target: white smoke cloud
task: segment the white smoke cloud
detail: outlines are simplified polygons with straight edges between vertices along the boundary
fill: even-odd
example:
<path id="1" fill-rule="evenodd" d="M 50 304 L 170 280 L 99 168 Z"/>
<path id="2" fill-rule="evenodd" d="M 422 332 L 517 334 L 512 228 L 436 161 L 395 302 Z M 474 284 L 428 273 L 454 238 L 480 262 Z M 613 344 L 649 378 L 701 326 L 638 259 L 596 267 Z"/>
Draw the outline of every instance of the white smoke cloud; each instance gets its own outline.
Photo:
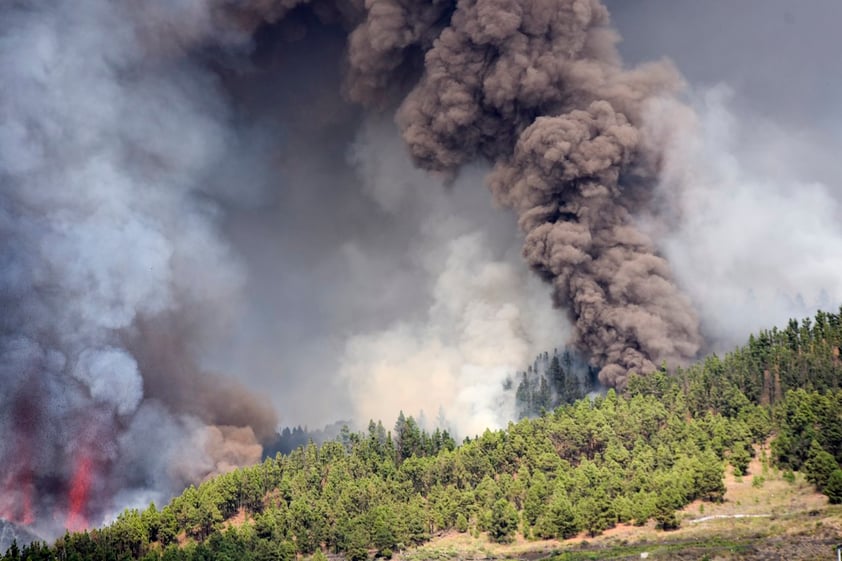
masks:
<path id="1" fill-rule="evenodd" d="M 384 123 L 367 122 L 351 153 L 367 192 L 384 210 L 398 215 L 410 207 L 416 214 L 417 234 L 408 248 L 415 276 L 423 290 L 404 294 L 423 310 L 417 316 L 400 318 L 378 329 L 352 334 L 345 343 L 339 372 L 347 384 L 357 421 L 363 423 L 371 419 L 395 419 L 399 411 L 416 415 L 421 411 L 433 416 L 442 408 L 450 424 L 462 435 L 480 434 L 487 427 L 500 427 L 515 416 L 513 393 L 502 388 L 505 381 L 538 354 L 567 340 L 571 330 L 562 313 L 550 307 L 550 289 L 531 274 L 518 254 L 519 240 L 509 229 L 506 236 L 497 236 L 487 221 L 480 221 L 475 210 L 488 204 L 475 204 L 473 212 L 462 213 L 465 198 L 475 203 L 488 196 L 482 184 L 482 170 L 469 170 L 447 191 L 432 177 L 413 169 L 400 144 L 393 141 L 394 130 Z M 365 255 L 365 250 L 352 245 L 347 251 L 358 261 Z M 384 292 L 396 289 L 387 280 L 377 286 Z"/>
<path id="2" fill-rule="evenodd" d="M 651 141 L 663 144 L 665 152 L 665 168 L 658 194 L 664 204 L 671 223 L 656 228 L 662 247 L 683 287 L 693 299 L 714 347 L 723 351 L 743 342 L 750 332 L 785 324 L 788 318 L 803 318 L 822 308 L 835 309 L 842 300 L 842 217 L 839 186 L 823 182 L 811 160 L 816 139 L 780 128 L 767 119 L 734 112 L 731 89 L 721 84 L 691 97 L 695 115 L 675 103 L 661 100 L 650 107 L 647 130 Z"/>
<path id="3" fill-rule="evenodd" d="M 94 349 L 89 348 L 82 351 L 75 366 L 73 373 L 75 377 L 89 386 L 92 398 L 104 401 L 112 405 L 121 416 L 133 412 L 137 407 L 143 396 L 143 383 L 135 360 L 123 350 L 114 348 Z"/>

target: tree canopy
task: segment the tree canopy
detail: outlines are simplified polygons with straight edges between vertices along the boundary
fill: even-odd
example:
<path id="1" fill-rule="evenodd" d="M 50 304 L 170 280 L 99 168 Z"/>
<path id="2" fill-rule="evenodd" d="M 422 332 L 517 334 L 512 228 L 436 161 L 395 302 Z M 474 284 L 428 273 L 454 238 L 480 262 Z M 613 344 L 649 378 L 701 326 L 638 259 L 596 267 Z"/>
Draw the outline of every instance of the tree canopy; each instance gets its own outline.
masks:
<path id="1" fill-rule="evenodd" d="M 842 330 L 840 315 L 819 313 L 813 321 L 793 322 L 783 331 L 762 332 L 722 359 L 714 355 L 693 366 L 633 377 L 622 392 L 611 390 L 591 398 L 578 396 L 539 416 L 510 423 L 504 430 L 489 430 L 458 445 L 446 430 L 425 431 L 413 417 L 401 413 L 392 432 L 373 420 L 361 434 L 342 430 L 337 438 L 318 445 L 311 441 L 286 454 L 278 453 L 257 465 L 227 473 L 188 489 L 160 509 L 154 504 L 143 510 L 127 510 L 106 528 L 67 534 L 50 546 L 40 543 L 7 551 L 1 561 L 38 560 L 96 560 L 291 559 L 297 554 L 321 556 L 331 552 L 358 561 L 421 544 L 443 530 L 486 532 L 490 539 L 506 543 L 519 532 L 527 538 L 568 538 L 583 531 L 594 536 L 619 523 L 642 524 L 653 518 L 665 531 L 679 524 L 674 512 L 693 500 L 722 501 L 725 490 L 723 479 L 726 464 L 745 474 L 755 445 L 774 435 L 771 458 L 780 468 L 799 470 L 833 501 L 842 501 L 842 366 L 839 359 Z M 557 352 L 538 374 L 569 393 L 551 390 L 557 398 L 581 392 L 585 383 Z M 533 391 L 529 383 L 514 390 L 521 396 Z"/>

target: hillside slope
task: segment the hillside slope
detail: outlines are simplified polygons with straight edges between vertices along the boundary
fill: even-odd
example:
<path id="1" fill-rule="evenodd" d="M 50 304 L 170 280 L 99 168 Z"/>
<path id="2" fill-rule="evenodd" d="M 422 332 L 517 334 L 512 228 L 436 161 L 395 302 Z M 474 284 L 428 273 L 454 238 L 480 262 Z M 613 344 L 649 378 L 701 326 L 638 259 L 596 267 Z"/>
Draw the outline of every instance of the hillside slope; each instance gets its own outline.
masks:
<path id="1" fill-rule="evenodd" d="M 495 544 L 482 535 L 476 537 L 453 531 L 434 537 L 429 543 L 400 555 L 404 561 L 448 560 L 475 561 L 487 559 L 534 559 L 547 558 L 563 561 L 598 559 L 640 559 L 643 553 L 650 559 L 707 559 L 807 560 L 829 558 L 842 533 L 842 505 L 829 505 L 826 497 L 816 492 L 813 486 L 798 475 L 793 481 L 762 459 L 769 450 L 759 446 L 749 466 L 749 476 L 735 476 L 730 469 L 726 475 L 724 500 L 720 503 L 705 503 L 698 501 L 688 505 L 677 513 L 681 526 L 674 531 L 662 532 L 653 521 L 641 526 L 620 524 L 595 538 L 582 533 L 567 540 L 517 540 L 511 544 Z"/>
<path id="2" fill-rule="evenodd" d="M 745 525 L 749 533 L 727 539 L 751 540 L 754 549 L 759 536 L 784 535 L 796 526 L 809 539 L 825 540 L 836 526 L 814 526 L 824 516 L 839 517 L 838 507 L 827 507 L 820 496 L 804 517 L 818 511 L 816 521 L 780 524 L 791 516 L 784 503 L 761 505 L 764 486 L 783 496 L 793 480 L 802 497 L 811 495 L 804 486 L 819 488 L 834 501 L 842 500 L 842 399 L 839 352 L 842 335 L 842 314 L 819 314 L 814 321 L 792 322 L 785 331 L 764 332 L 722 359 L 712 356 L 690 368 L 633 378 L 621 394 L 611 390 L 605 396 L 577 401 L 534 419 L 524 419 L 500 431 L 489 431 L 458 446 L 446 432 L 424 433 L 411 417 L 400 417 L 392 432 L 372 421 L 366 433 L 343 432 L 338 439 L 319 446 L 311 444 L 187 489 L 161 510 L 126 511 L 106 529 L 67 535 L 50 548 L 39 546 L 22 550 L 25 559 L 290 559 L 297 556 L 340 554 L 352 561 L 406 555 L 419 545 L 455 533 L 491 544 L 518 544 L 502 552 L 550 538 L 561 548 L 586 540 L 592 544 L 662 540 L 690 540 L 695 548 L 723 524 L 730 530 Z M 694 517 L 762 513 L 758 518 L 715 518 L 692 523 Z"/>

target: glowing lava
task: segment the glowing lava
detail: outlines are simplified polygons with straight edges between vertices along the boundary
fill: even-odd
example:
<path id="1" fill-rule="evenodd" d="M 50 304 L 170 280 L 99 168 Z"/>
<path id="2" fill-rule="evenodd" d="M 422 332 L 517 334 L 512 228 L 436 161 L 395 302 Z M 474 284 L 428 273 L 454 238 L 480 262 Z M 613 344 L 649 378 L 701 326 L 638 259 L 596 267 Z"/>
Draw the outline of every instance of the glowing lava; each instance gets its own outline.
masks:
<path id="1" fill-rule="evenodd" d="M 69 505 L 66 526 L 69 531 L 82 531 L 88 527 L 88 523 L 86 513 L 86 508 L 91 486 L 93 462 L 91 458 L 86 454 L 82 454 L 79 458 L 71 482 L 68 499 Z"/>

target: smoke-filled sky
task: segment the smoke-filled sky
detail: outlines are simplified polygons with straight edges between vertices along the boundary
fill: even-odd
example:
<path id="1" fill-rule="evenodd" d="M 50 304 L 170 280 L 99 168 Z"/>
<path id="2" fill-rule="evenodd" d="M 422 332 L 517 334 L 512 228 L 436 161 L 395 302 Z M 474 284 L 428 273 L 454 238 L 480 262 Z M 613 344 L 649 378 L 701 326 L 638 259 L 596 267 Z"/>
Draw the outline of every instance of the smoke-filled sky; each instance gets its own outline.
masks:
<path id="1" fill-rule="evenodd" d="M 675 157 L 690 159 L 699 181 L 687 181 L 691 192 L 682 201 L 677 227 L 659 240 L 706 324 L 711 349 L 722 351 L 742 342 L 751 331 L 811 314 L 817 307 L 836 308 L 842 298 L 842 266 L 837 249 L 840 238 L 840 172 L 836 157 L 842 139 L 842 62 L 836 54 L 842 46 L 833 28 L 842 8 L 833 0 L 811 2 L 808 10 L 787 1 L 703 2 L 659 0 L 627 1 L 606 2 L 622 40 L 617 48 L 631 65 L 669 56 L 689 85 L 684 97 L 699 111 L 697 137 L 685 141 L 696 146 Z M 272 345 L 260 345 L 255 357 L 253 341 L 243 340 L 244 354 L 274 365 L 274 369 L 307 370 L 306 375 L 283 378 L 286 390 L 274 395 L 284 422 L 318 425 L 336 418 L 352 418 L 344 377 L 337 379 L 330 364 L 341 363 L 343 372 L 355 372 L 379 360 L 388 365 L 398 348 L 423 355 L 432 347 L 422 341 L 438 329 L 426 310 L 435 304 L 435 275 L 445 273 L 443 257 L 436 260 L 438 270 L 421 266 L 400 245 L 385 259 L 362 242 L 349 254 L 351 244 L 334 244 L 336 270 L 346 270 L 340 283 L 326 275 L 310 276 L 306 270 L 287 286 L 313 283 L 340 297 L 321 308 L 322 296 L 314 296 L 312 307 L 285 326 L 270 319 L 256 335 L 280 345 L 292 341 L 282 354 Z M 390 158 L 372 157 L 370 167 L 378 166 L 380 184 L 364 193 L 404 204 L 403 211 L 416 208 L 405 198 L 431 194 L 429 189 L 412 188 L 428 178 L 413 170 L 395 136 L 388 137 L 388 120 L 379 124 L 382 147 L 369 153 L 391 152 Z M 464 221 L 469 212 L 477 212 L 479 228 L 498 237 L 494 247 L 506 251 L 512 268 L 520 268 L 518 243 L 507 214 L 494 212 L 482 187 L 481 171 L 451 192 L 465 201 L 455 220 Z M 414 236 L 411 242 L 422 251 L 444 254 L 447 249 L 437 241 Z M 369 415 L 389 417 L 397 407 L 375 391 L 370 402 L 382 404 Z M 361 344 L 384 342 L 383 355 L 360 361 Z M 564 341 L 561 336 L 529 346 L 527 354 Z M 303 305 L 299 293 L 282 306 Z M 410 411 L 424 406 L 428 418 L 436 415 L 424 401 Z M 344 289 L 350 277 L 353 296 L 346 300 Z M 414 356 L 399 366 L 405 370 L 418 361 Z M 341 328 L 315 327 L 320 319 Z M 363 133 L 370 143 L 376 142 L 370 127 Z M 359 162 L 359 150 L 351 150 L 351 163 Z M 264 311 L 266 299 L 260 298 L 255 307 Z M 299 399 L 301 395 L 321 396 L 317 399 Z M 519 355 L 511 364 L 524 364 Z M 386 383 L 384 392 L 396 391 Z M 540 321 L 565 321 L 556 317 Z M 414 385 L 408 395 L 417 396 Z M 276 287 L 267 290 L 277 297 Z M 437 191 L 431 196 L 448 197 Z"/>
<path id="2" fill-rule="evenodd" d="M 636 2 L 607 1 L 614 23 L 624 38 L 619 50 L 630 64 L 668 55 L 675 63 L 690 86 L 685 96 L 697 111 L 696 135 L 674 145 L 680 175 L 688 175 L 679 205 L 682 213 L 673 230 L 660 239 L 683 286 L 694 299 L 714 350 L 725 350 L 742 343 L 750 332 L 811 315 L 818 308 L 837 309 L 842 298 L 842 257 L 837 249 L 842 241 L 842 169 L 837 158 L 842 145 L 842 60 L 838 57 L 842 43 L 835 26 L 842 14 L 842 5 L 832 0 L 817 0 L 801 3 L 778 0 L 687 2 L 644 0 Z"/>
<path id="3" fill-rule="evenodd" d="M 392 421 L 399 410 L 436 419 L 440 410 L 463 435 L 503 424 L 514 412 L 502 381 L 542 351 L 573 343 L 598 367 L 603 383 L 621 386 L 630 371 L 647 371 L 664 358 L 674 364 L 742 342 L 749 332 L 842 303 L 842 206 L 837 157 L 842 140 L 840 41 L 832 26 L 842 15 L 838 2 L 614 0 L 603 6 L 596 0 L 328 1 L 145 0 L 126 4 L 99 0 L 33 1 L 0 6 L 0 466 L 0 516 L 51 533 L 66 525 L 81 527 L 123 507 L 165 497 L 185 484 L 260 458 L 260 442 L 280 424 L 320 425 L 339 419 Z"/>

